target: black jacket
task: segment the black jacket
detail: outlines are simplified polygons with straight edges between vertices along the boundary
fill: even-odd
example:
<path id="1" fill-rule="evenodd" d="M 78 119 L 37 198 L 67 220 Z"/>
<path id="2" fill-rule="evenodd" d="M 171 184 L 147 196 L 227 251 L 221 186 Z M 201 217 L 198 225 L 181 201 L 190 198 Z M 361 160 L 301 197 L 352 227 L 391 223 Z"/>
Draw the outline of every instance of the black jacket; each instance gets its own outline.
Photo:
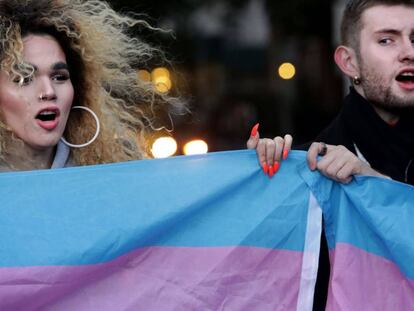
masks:
<path id="1" fill-rule="evenodd" d="M 414 109 L 405 111 L 396 125 L 391 126 L 382 120 L 371 105 L 351 87 L 349 95 L 345 97 L 342 110 L 330 125 L 318 135 L 315 141 L 321 141 L 329 144 L 338 145 L 343 145 L 356 154 L 355 145 L 371 166 L 374 169 L 396 180 L 414 185 Z"/>

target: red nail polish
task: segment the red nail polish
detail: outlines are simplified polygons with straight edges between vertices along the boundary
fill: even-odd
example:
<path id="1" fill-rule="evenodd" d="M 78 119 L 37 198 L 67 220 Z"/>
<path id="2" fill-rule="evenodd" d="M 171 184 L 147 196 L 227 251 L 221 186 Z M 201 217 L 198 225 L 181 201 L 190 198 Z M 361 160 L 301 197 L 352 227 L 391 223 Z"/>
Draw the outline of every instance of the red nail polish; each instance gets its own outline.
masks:
<path id="1" fill-rule="evenodd" d="M 287 156 L 288 158 L 289 151 L 285 149 L 283 152 L 283 160 L 286 160 Z"/>
<path id="2" fill-rule="evenodd" d="M 269 167 L 268 167 L 267 163 L 263 163 L 263 166 L 262 167 L 265 174 L 269 173 L 268 172 Z"/>
<path id="3" fill-rule="evenodd" d="M 273 168 L 274 173 L 275 173 L 279 170 L 280 164 L 277 160 L 275 163 L 274 161 Z"/>
<path id="4" fill-rule="evenodd" d="M 252 128 L 251 133 L 251 137 L 255 137 L 257 134 L 259 126 L 259 123 L 258 123 Z"/>
<path id="5" fill-rule="evenodd" d="M 269 176 L 270 178 L 273 177 L 274 173 L 273 166 L 269 166 Z"/>

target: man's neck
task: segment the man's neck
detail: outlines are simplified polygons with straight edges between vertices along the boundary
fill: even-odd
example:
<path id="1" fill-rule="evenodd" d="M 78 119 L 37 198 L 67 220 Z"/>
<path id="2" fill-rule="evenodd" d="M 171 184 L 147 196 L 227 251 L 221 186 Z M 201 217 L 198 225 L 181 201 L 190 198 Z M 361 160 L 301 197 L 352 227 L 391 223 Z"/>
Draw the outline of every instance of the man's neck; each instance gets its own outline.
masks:
<path id="1" fill-rule="evenodd" d="M 397 115 L 384 110 L 373 105 L 372 105 L 377 114 L 388 124 L 390 125 L 394 125 L 398 122 L 400 117 Z"/>
<path id="2" fill-rule="evenodd" d="M 375 111 L 380 117 L 383 121 L 392 126 L 398 123 L 400 116 L 396 114 L 381 108 L 376 105 L 374 105 L 370 103 L 372 107 L 373 107 Z M 361 87 L 355 86 L 354 88 L 356 92 L 366 99 L 366 97 L 362 88 Z"/>

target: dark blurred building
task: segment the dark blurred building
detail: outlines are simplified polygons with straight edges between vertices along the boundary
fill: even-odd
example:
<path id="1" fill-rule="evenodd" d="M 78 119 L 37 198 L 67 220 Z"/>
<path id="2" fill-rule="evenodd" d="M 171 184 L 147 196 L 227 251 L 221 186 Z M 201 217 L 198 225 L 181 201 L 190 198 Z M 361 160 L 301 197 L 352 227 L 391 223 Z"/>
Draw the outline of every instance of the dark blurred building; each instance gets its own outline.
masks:
<path id="1" fill-rule="evenodd" d="M 174 135 L 180 143 L 192 138 L 203 138 L 207 140 L 211 151 L 215 151 L 244 148 L 252 126 L 260 121 L 260 135 L 270 137 L 291 132 L 298 144 L 311 139 L 326 125 L 340 108 L 344 87 L 344 80 L 335 67 L 333 53 L 337 39 L 337 16 L 344 1 L 315 0 L 311 1 L 305 0 L 274 1 L 268 0 L 198 1 L 194 0 L 170 1 L 141 1 L 113 0 L 112 3 L 117 10 L 147 13 L 150 24 L 166 29 L 173 29 L 174 36 L 166 34 L 151 35 L 141 34 L 145 40 L 161 46 L 167 51 L 174 64 L 176 73 L 175 87 L 179 88 L 183 96 L 189 99 L 192 114 L 176 119 Z M 284 62 L 290 62 L 296 66 L 296 76 L 290 80 L 284 80 L 278 76 L 278 66 Z"/>

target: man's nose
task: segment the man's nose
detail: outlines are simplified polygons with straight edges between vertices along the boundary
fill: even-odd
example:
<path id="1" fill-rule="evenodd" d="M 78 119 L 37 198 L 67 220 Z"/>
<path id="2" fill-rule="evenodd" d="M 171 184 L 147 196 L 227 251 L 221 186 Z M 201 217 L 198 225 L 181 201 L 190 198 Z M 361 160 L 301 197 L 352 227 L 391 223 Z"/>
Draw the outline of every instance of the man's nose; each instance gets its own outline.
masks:
<path id="1" fill-rule="evenodd" d="M 402 46 L 400 54 L 400 61 L 403 62 L 409 62 L 414 63 L 414 46 L 413 39 L 411 38 L 407 38 Z"/>

